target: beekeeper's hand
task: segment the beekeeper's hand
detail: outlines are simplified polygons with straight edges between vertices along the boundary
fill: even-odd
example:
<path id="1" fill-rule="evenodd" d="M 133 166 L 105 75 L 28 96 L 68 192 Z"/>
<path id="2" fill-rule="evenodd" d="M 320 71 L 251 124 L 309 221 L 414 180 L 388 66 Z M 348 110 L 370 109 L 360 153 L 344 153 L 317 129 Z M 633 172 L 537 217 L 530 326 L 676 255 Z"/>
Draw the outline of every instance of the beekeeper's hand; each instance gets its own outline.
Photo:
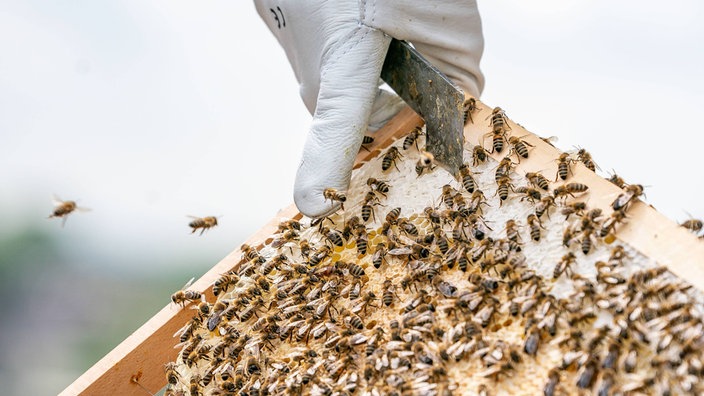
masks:
<path id="1" fill-rule="evenodd" d="M 300 86 L 300 93 L 313 118 L 294 186 L 294 200 L 301 213 L 310 217 L 323 217 L 337 210 L 339 204 L 324 200 L 323 192 L 327 187 L 343 191 L 348 188 L 352 166 L 367 127 L 378 128 L 402 108 L 400 98 L 379 89 L 379 77 L 391 37 L 411 42 L 422 55 L 457 83 L 468 94 L 478 97 L 483 87 L 483 77 L 478 67 L 483 49 L 481 22 L 475 0 L 255 0 L 256 9 L 285 50 Z"/>

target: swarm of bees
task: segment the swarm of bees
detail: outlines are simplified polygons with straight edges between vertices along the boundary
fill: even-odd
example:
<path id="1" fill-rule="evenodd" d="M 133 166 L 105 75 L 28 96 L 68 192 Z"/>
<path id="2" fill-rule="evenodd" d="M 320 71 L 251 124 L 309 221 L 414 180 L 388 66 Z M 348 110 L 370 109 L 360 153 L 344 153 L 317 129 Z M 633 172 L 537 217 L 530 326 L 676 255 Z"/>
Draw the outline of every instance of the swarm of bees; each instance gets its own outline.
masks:
<path id="1" fill-rule="evenodd" d="M 242 256 L 237 266 L 214 282 L 212 302 L 185 287 L 171 298 L 194 312 L 190 321 L 175 334 L 180 352 L 176 360 L 165 365 L 166 395 L 329 395 L 580 394 L 699 394 L 704 392 L 704 327 L 700 305 L 691 286 L 626 247 L 613 242 L 621 224 L 627 220 L 630 207 L 643 195 L 642 185 L 624 183 L 623 192 L 608 209 L 588 207 L 589 187 L 569 178 L 569 167 L 580 159 L 567 155 L 558 159 L 557 183 L 536 172 L 519 174 L 511 157 L 530 155 L 508 137 L 509 122 L 501 108 L 490 114 L 492 131 L 513 147 L 499 163 L 482 150 L 467 146 L 460 181 L 435 166 L 415 171 L 424 151 L 409 149 L 425 138 L 420 130 L 411 131 L 412 138 L 400 141 L 379 158 L 364 165 L 353 176 L 351 187 L 347 192 L 328 191 L 325 198 L 345 204 L 345 208 L 325 219 L 283 221 L 268 242 L 260 246 L 241 246 Z M 689 221 L 682 225 L 698 233 L 702 224 Z M 468 106 L 469 123 L 474 108 Z"/>

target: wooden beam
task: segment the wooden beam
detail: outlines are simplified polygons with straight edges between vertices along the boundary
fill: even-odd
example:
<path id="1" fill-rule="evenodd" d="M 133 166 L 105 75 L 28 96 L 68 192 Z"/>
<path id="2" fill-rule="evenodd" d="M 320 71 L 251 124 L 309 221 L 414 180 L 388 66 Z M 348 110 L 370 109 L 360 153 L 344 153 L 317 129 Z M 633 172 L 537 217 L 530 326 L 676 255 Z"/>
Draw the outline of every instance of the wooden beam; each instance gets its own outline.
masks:
<path id="1" fill-rule="evenodd" d="M 149 392 L 155 393 L 166 385 L 166 378 L 163 370 L 165 363 L 176 360 L 178 352 L 174 347 L 179 341 L 172 336 L 193 317 L 192 306 L 181 307 L 170 303 L 72 383 L 59 395 L 145 395 Z M 356 167 L 372 158 L 399 137 L 404 135 L 417 125 L 422 125 L 422 119 L 407 107 L 374 134 L 375 140 L 369 147 L 369 151 L 361 151 L 356 158 Z M 242 259 L 239 247 L 224 258 L 188 288 L 206 294 L 207 300 L 213 300 L 212 284 L 220 275 L 237 267 Z M 298 219 L 302 217 L 293 204 L 281 211 L 268 223 L 248 239 L 245 243 L 254 246 L 259 246 L 276 231 L 279 223 L 287 219 Z"/>

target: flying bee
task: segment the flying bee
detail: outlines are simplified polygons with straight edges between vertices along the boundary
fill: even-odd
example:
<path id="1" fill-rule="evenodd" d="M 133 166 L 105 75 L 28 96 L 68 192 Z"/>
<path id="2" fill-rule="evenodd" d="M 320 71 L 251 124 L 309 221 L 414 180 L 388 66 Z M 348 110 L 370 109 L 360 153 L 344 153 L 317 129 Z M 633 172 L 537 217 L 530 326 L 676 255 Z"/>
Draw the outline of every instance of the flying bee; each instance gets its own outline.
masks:
<path id="1" fill-rule="evenodd" d="M 488 153 L 484 147 L 480 145 L 475 145 L 473 148 L 473 166 L 477 166 L 480 163 L 482 163 L 486 161 L 488 157 Z"/>
<path id="2" fill-rule="evenodd" d="M 387 253 L 387 251 L 385 243 L 381 242 L 376 245 L 375 250 L 375 251 L 372 258 L 372 262 L 375 268 L 380 268 L 383 262 L 384 258 Z"/>
<path id="3" fill-rule="evenodd" d="M 467 124 L 468 121 L 472 123 L 473 123 L 472 114 L 474 112 L 478 110 L 482 110 L 477 106 L 476 101 L 476 99 L 472 98 L 468 98 L 463 104 L 463 117 L 464 125 L 468 125 Z"/>
<path id="4" fill-rule="evenodd" d="M 520 138 L 515 136 L 511 136 L 507 142 L 513 146 L 513 150 L 516 154 L 518 160 L 520 163 L 520 157 L 524 158 L 528 158 L 529 154 L 529 150 L 528 147 L 533 147 L 535 146 Z"/>
<path id="5" fill-rule="evenodd" d="M 323 192 L 323 196 L 326 201 L 329 200 L 331 203 L 338 202 L 340 203 L 340 207 L 344 210 L 344 203 L 347 199 L 346 194 L 334 188 L 326 188 Z"/>
<path id="6" fill-rule="evenodd" d="M 558 166 L 556 174 L 556 178 L 555 181 L 557 181 L 558 177 L 563 180 L 563 181 L 567 179 L 570 170 L 569 166 L 574 160 L 570 157 L 569 153 L 561 153 L 557 160 Z"/>
<path id="7" fill-rule="evenodd" d="M 585 166 L 586 167 L 592 171 L 595 172 L 598 167 L 594 162 L 592 158 L 590 153 L 588 152 L 583 148 L 579 148 L 579 149 L 577 153 L 577 159 L 582 162 Z"/>
<path id="8" fill-rule="evenodd" d="M 702 220 L 692 218 L 680 223 L 680 227 L 681 226 L 695 233 L 695 234 L 699 232 L 702 228 L 703 224 Z"/>
<path id="9" fill-rule="evenodd" d="M 191 278 L 180 290 L 173 294 L 172 293 L 171 299 L 174 304 L 180 304 L 184 306 L 189 302 L 200 301 L 204 301 L 204 296 L 199 292 L 191 290 L 183 290 L 188 288 L 193 282 L 194 278 Z"/>
<path id="10" fill-rule="evenodd" d="M 476 187 L 476 183 L 473 177 L 470 169 L 468 164 L 462 164 L 459 169 L 461 179 L 463 187 L 470 193 L 473 193 Z"/>
<path id="11" fill-rule="evenodd" d="M 191 233 L 195 233 L 196 230 L 201 229 L 200 236 L 207 230 L 218 225 L 218 221 L 216 216 L 209 216 L 201 218 L 193 216 L 187 216 L 193 219 L 188 225 L 193 229 Z"/>
<path id="12" fill-rule="evenodd" d="M 511 128 L 508 124 L 508 119 L 505 114 L 505 111 L 499 107 L 495 107 L 492 112 L 487 118 L 492 117 L 489 124 L 494 132 L 498 131 L 502 133 Z"/>
<path id="13" fill-rule="evenodd" d="M 527 222 L 529 226 L 531 239 L 535 241 L 539 241 L 541 237 L 541 233 L 540 229 L 543 228 L 539 218 L 534 214 L 530 214 L 527 218 Z"/>
<path id="14" fill-rule="evenodd" d="M 78 207 L 76 202 L 71 200 L 63 201 L 58 198 L 59 197 L 54 196 L 55 207 L 51 215 L 48 216 L 49 219 L 54 218 L 62 218 L 62 227 L 64 226 L 69 214 L 73 213 L 75 211 L 90 211 L 90 209 Z"/>
<path id="15" fill-rule="evenodd" d="M 378 180 L 372 177 L 368 178 L 366 183 L 370 187 L 371 191 L 379 192 L 381 194 L 385 196 L 389 192 L 390 186 L 387 181 L 379 180 Z"/>
<path id="16" fill-rule="evenodd" d="M 617 211 L 627 207 L 633 200 L 639 197 L 644 194 L 644 189 L 642 185 L 638 184 L 634 184 L 625 186 L 625 192 L 621 194 L 613 201 L 612 206 L 613 210 Z"/>
<path id="17" fill-rule="evenodd" d="M 393 146 L 389 148 L 389 149 L 384 156 L 382 162 L 382 171 L 387 171 L 392 165 L 398 170 L 399 170 L 396 164 L 396 159 L 403 157 L 397 147 Z"/>
<path id="18" fill-rule="evenodd" d="M 538 172 L 527 172 L 525 175 L 526 179 L 534 186 L 547 191 L 549 190 L 549 183 L 547 179 L 543 175 Z"/>
<path id="19" fill-rule="evenodd" d="M 431 172 L 434 168 L 433 166 L 434 158 L 433 154 L 426 151 L 420 151 L 420 157 L 415 165 L 415 169 L 418 176 L 421 176 L 423 172 L 427 170 Z"/>
<path id="20" fill-rule="evenodd" d="M 555 267 L 553 273 L 553 279 L 557 279 L 566 271 L 570 271 L 570 266 L 576 261 L 576 257 L 571 251 L 565 255 L 560 260 Z"/>
<path id="21" fill-rule="evenodd" d="M 416 126 L 404 139 L 403 144 L 402 146 L 404 150 L 408 150 L 412 145 L 415 145 L 417 150 L 418 148 L 418 144 L 417 140 L 420 136 L 424 134 L 421 127 L 420 126 Z"/>
<path id="22" fill-rule="evenodd" d="M 363 137 L 361 148 L 365 149 L 367 151 L 371 151 L 368 149 L 368 145 L 372 144 L 374 141 L 374 137 L 366 135 Z"/>

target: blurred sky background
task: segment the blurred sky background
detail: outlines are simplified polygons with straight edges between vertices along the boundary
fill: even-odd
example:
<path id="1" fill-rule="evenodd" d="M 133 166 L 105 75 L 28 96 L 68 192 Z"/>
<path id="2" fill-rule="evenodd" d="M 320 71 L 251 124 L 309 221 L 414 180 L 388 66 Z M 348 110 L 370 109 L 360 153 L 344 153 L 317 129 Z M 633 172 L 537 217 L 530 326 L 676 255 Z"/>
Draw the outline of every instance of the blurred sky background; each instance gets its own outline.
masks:
<path id="1" fill-rule="evenodd" d="M 7 0 L 0 2 L 0 296 L 6 302 L 0 309 L 0 377 L 4 394 L 56 394 L 166 304 L 171 294 L 190 278 L 199 276 L 292 201 L 293 180 L 310 118 L 299 97 L 297 84 L 283 51 L 258 16 L 251 1 L 121 0 L 110 1 L 75 1 Z M 654 1 L 480 0 L 486 44 L 482 66 L 487 82 L 482 100 L 490 106 L 502 106 L 509 117 L 539 135 L 560 137 L 556 145 L 564 150 L 579 145 L 589 150 L 604 173 L 614 169 L 629 182 L 647 185 L 647 201 L 675 221 L 704 216 L 701 117 L 704 104 L 704 3 L 693 0 Z M 45 219 L 52 211 L 52 195 L 74 200 L 93 211 L 73 214 L 65 225 Z M 219 226 L 201 237 L 189 234 L 188 216 L 222 215 Z"/>

